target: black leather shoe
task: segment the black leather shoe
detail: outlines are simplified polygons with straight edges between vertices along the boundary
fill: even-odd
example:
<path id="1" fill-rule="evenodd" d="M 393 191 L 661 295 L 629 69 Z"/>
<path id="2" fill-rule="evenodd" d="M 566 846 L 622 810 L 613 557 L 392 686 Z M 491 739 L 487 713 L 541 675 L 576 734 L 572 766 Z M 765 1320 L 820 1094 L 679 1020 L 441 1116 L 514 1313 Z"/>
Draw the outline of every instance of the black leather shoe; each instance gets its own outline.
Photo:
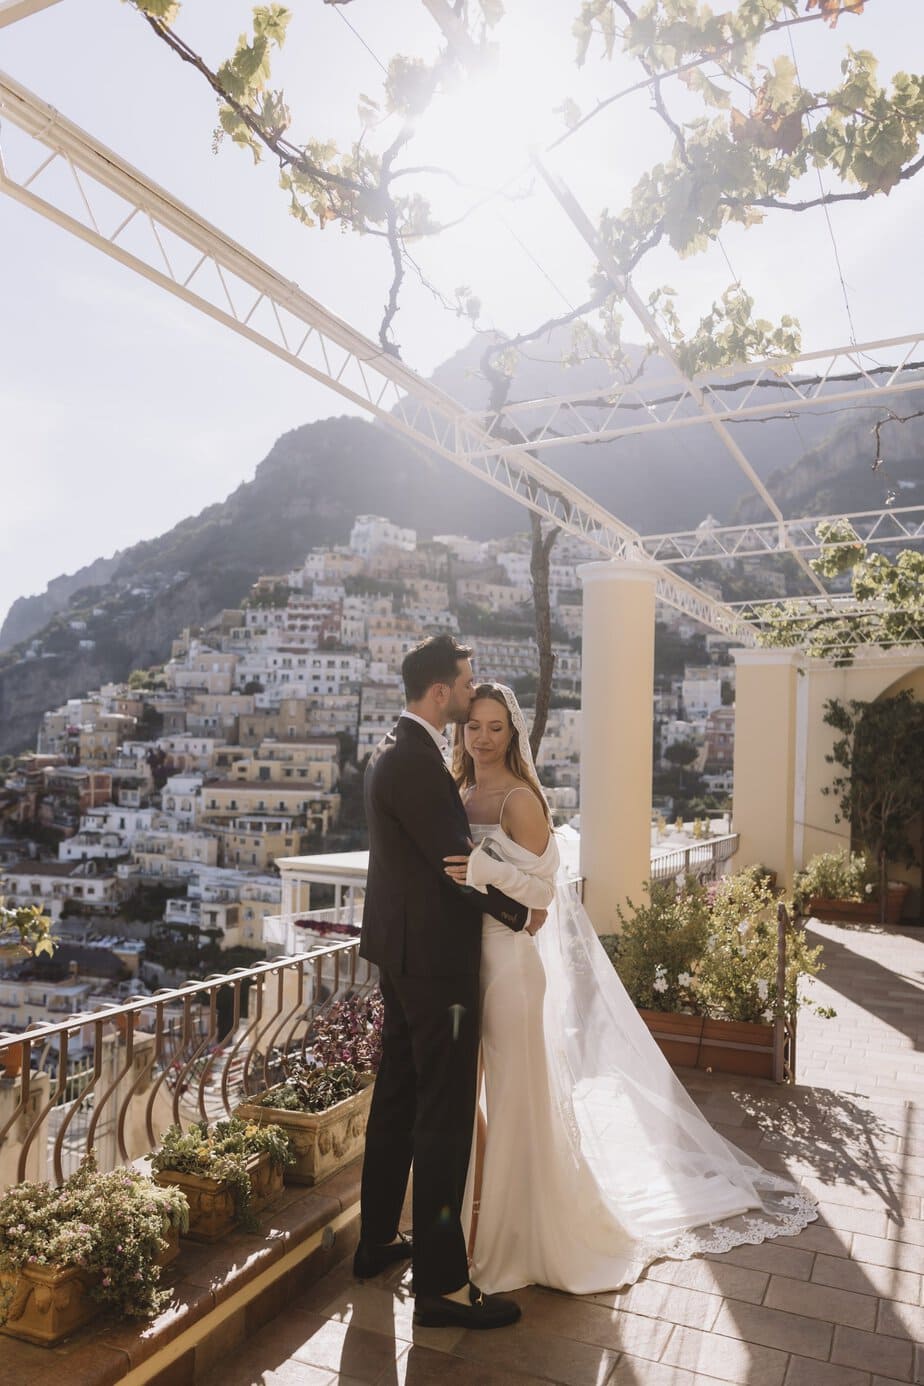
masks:
<path id="1" fill-rule="evenodd" d="M 353 1274 L 359 1279 L 373 1278 L 392 1266 L 413 1256 L 413 1243 L 410 1237 L 399 1232 L 399 1241 L 391 1244 L 379 1245 L 366 1243 L 361 1240 L 357 1246 L 353 1262 Z"/>
<path id="2" fill-rule="evenodd" d="M 414 1324 L 419 1327 L 454 1327 L 479 1330 L 493 1329 L 511 1325 L 521 1318 L 521 1308 L 515 1301 L 494 1295 L 485 1295 L 476 1285 L 469 1283 L 470 1304 L 466 1305 L 440 1296 L 417 1296 L 415 1303 Z"/>

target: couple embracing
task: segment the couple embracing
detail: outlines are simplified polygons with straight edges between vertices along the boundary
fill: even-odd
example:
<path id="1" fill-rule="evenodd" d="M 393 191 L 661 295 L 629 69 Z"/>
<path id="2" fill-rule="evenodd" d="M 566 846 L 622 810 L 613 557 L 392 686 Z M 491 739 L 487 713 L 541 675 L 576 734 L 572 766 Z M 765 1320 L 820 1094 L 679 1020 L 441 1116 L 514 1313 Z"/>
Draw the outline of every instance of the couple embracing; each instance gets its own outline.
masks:
<path id="1" fill-rule="evenodd" d="M 815 1202 L 790 1181 L 764 1170 L 714 1131 L 679 1083 L 630 1001 L 577 898 L 561 878 L 555 835 L 535 769 L 523 716 L 512 690 L 496 683 L 475 684 L 470 649 L 446 635 L 420 643 L 402 663 L 407 709 L 371 758 L 364 783 L 370 854 L 360 953 L 378 966 L 384 1003 L 383 1048 L 367 1129 L 355 1274 L 366 1279 L 411 1258 L 417 1325 L 494 1329 L 517 1321 L 521 1309 L 501 1293 L 536 1283 L 582 1295 L 631 1284 L 655 1258 L 682 1258 L 796 1232 L 816 1216 Z M 413 1164 L 413 1235 L 397 1230 Z M 454 725 L 452 771 L 446 763 L 444 728 Z"/>

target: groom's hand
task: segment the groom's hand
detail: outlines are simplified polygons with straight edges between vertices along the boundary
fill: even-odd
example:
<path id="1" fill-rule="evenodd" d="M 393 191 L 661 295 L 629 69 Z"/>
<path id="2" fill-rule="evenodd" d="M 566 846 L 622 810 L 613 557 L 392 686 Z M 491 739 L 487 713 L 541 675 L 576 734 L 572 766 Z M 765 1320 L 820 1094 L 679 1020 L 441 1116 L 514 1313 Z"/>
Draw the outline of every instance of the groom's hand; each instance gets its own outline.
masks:
<path id="1" fill-rule="evenodd" d="M 534 937 L 545 922 L 548 914 L 547 910 L 534 908 L 530 912 L 529 921 L 525 927 L 525 931 Z"/>

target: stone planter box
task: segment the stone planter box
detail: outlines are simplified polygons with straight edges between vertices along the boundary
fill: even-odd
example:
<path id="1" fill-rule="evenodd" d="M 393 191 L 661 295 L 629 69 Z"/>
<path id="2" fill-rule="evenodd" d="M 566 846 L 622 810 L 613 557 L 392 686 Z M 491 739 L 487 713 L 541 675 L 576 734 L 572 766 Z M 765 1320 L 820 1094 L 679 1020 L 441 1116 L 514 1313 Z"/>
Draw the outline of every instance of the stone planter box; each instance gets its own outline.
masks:
<path id="1" fill-rule="evenodd" d="M 362 1153 L 375 1075 L 370 1074 L 361 1076 L 362 1089 L 325 1111 L 317 1113 L 297 1112 L 250 1103 L 240 1105 L 233 1114 L 243 1120 L 279 1125 L 287 1134 L 296 1162 L 286 1168 L 285 1177 L 288 1182 L 312 1185 L 327 1177 Z"/>
<path id="2" fill-rule="evenodd" d="M 812 896 L 806 908 L 806 913 L 821 920 L 836 922 L 851 922 L 878 923 L 880 919 L 880 901 L 838 900 Z M 885 920 L 888 925 L 899 925 L 911 887 L 905 883 L 889 883 L 887 892 Z"/>
<path id="3" fill-rule="evenodd" d="M 774 1025 L 768 1024 L 711 1019 L 700 1016 L 656 1011 L 639 1008 L 639 1013 L 667 1059 L 673 1066 L 691 1067 L 754 1077 L 774 1078 Z"/>
<path id="4" fill-rule="evenodd" d="M 173 1263 L 179 1255 L 180 1247 L 180 1233 L 177 1227 L 169 1225 L 164 1229 L 163 1235 L 168 1245 L 156 1257 L 155 1264 L 162 1269 Z"/>
<path id="5" fill-rule="evenodd" d="M 22 1270 L 14 1277 L 0 1273 L 0 1284 L 6 1292 L 14 1279 L 14 1290 L 7 1320 L 0 1331 L 10 1336 L 43 1346 L 53 1346 L 91 1321 L 103 1307 L 91 1295 L 89 1278 L 76 1267 L 36 1266 Z"/>
<path id="6" fill-rule="evenodd" d="M 156 1171 L 153 1177 L 159 1185 L 178 1185 L 187 1196 L 189 1207 L 189 1231 L 185 1235 L 196 1241 L 213 1242 L 225 1235 L 234 1227 L 236 1220 L 232 1191 L 225 1182 L 208 1177 L 174 1170 Z M 257 1214 L 264 1210 L 279 1196 L 283 1188 L 283 1170 L 272 1165 L 267 1152 L 262 1152 L 248 1159 L 247 1167 L 251 1182 L 250 1212 Z"/>

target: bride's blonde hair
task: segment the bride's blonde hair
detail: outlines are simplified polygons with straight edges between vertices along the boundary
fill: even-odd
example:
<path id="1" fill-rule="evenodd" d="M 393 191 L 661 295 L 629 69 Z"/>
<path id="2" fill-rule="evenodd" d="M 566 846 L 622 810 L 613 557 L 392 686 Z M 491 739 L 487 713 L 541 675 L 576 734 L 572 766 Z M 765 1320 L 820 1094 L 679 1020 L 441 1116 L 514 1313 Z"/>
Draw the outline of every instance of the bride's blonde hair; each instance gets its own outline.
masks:
<path id="1" fill-rule="evenodd" d="M 520 752 L 519 740 L 504 693 L 498 685 L 493 683 L 483 683 L 476 687 L 473 700 L 488 699 L 495 701 L 504 709 L 511 736 L 505 758 L 506 768 L 533 791 L 540 803 L 550 829 L 552 824 L 550 810 L 540 783 L 531 764 L 527 764 Z M 453 749 L 452 773 L 458 787 L 462 790 L 475 784 L 475 771 L 473 759 L 465 747 L 463 723 L 456 725 Z"/>

